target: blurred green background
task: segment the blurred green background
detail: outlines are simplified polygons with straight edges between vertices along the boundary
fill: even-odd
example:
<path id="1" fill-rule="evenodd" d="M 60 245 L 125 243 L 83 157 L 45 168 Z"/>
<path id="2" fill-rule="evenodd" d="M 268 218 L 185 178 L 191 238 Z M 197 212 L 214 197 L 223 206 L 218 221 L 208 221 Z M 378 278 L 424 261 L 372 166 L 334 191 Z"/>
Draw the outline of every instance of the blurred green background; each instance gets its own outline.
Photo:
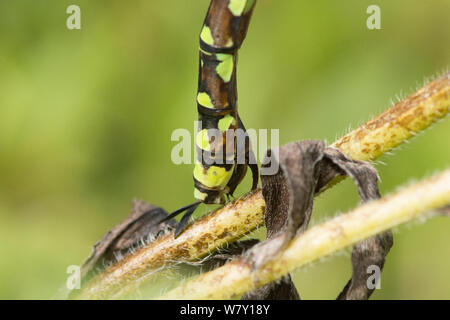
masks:
<path id="1" fill-rule="evenodd" d="M 108 1 L 66 0 L 1 0 L 0 8 L 0 298 L 52 298 L 66 279 L 67 266 L 81 263 L 90 252 L 92 245 L 130 212 L 132 198 L 138 197 L 171 211 L 192 201 L 192 165 L 176 165 L 171 162 L 171 132 L 177 128 L 193 129 L 198 66 L 198 36 L 209 1 L 173 0 Z M 280 144 L 302 139 L 325 139 L 330 142 L 388 107 L 397 96 L 403 97 L 423 84 L 424 80 L 445 71 L 450 60 L 450 2 L 446 0 L 421 0 L 262 1 L 257 4 L 247 38 L 240 52 L 238 75 L 240 114 L 247 128 L 280 128 Z M 439 217 L 420 223 L 414 223 L 396 229 L 394 246 L 388 257 L 382 277 L 381 289 L 374 292 L 373 299 L 450 299 L 450 219 Z M 383 194 L 448 167 L 450 128 L 449 121 L 443 121 L 377 163 Z M 352 274 L 348 250 L 322 262 L 295 272 L 293 276 L 303 299 L 334 299 Z M 359 198 L 351 181 L 345 181 L 316 200 L 313 224 L 356 206 Z M 68 30 L 66 9 L 71 3 L 81 6 L 82 30 Z M 382 30 L 368 30 L 366 8 L 372 4 L 380 5 Z M 249 190 L 249 174 L 237 193 Z"/>

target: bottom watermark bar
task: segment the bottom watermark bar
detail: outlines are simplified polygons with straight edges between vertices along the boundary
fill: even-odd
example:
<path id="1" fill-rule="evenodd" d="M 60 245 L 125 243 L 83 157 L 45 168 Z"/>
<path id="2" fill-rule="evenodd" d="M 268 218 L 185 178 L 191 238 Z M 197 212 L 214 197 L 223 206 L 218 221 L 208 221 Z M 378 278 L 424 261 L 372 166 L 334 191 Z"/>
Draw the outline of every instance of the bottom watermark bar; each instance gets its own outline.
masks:
<path id="1" fill-rule="evenodd" d="M 217 305 L 206 306 L 195 304 L 188 303 L 184 306 L 180 306 L 180 315 L 204 315 L 209 318 L 216 314 L 229 315 L 239 315 L 243 316 L 248 315 L 268 315 L 270 308 L 270 304 L 260 304 L 238 303 L 222 303 L 224 304 L 217 303 Z"/>
<path id="2" fill-rule="evenodd" d="M 369 310 L 372 317 L 385 317 L 387 311 L 402 310 L 402 315 L 408 318 L 409 314 L 417 313 L 418 308 L 440 312 L 445 313 L 449 301 L 409 301 L 405 300 L 399 301 L 337 301 L 329 300 L 325 301 L 299 300 L 294 301 L 280 300 L 259 301 L 245 300 L 201 300 L 176 300 L 172 301 L 142 300 L 102 301 L 17 301 L 0 301 L 4 313 L 10 307 L 11 312 L 21 313 L 25 310 L 30 310 L 34 313 L 41 311 L 47 313 L 50 309 L 53 314 L 65 315 L 70 309 L 70 317 L 83 318 L 97 316 L 102 317 L 129 318 L 135 315 L 142 315 L 151 319 L 175 320 L 182 319 L 263 319 L 299 319 L 307 317 L 313 314 L 325 316 L 325 311 L 332 312 L 334 317 L 341 315 L 346 316 L 354 314 L 365 314 Z M 181 310 L 191 309 L 190 314 L 181 314 Z"/>

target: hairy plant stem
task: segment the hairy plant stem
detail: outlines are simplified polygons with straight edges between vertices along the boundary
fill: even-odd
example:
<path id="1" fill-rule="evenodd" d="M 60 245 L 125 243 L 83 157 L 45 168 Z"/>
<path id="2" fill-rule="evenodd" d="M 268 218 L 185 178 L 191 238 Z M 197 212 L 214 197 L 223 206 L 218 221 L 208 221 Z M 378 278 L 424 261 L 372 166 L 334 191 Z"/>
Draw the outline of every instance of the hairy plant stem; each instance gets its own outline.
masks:
<path id="1" fill-rule="evenodd" d="M 203 274 L 181 286 L 169 292 L 161 298 L 168 299 L 228 299 L 244 293 L 276 280 L 297 268 L 386 230 L 392 228 L 450 204 L 450 169 L 440 174 L 378 200 L 369 202 L 346 214 L 341 215 L 322 224 L 311 228 L 303 234 L 293 239 L 282 253 L 275 259 L 254 270 L 241 259 L 235 260 L 213 271 Z"/>
<path id="2" fill-rule="evenodd" d="M 173 232 L 141 248 L 105 270 L 89 282 L 81 291 L 77 298 L 84 299 L 108 299 L 119 298 L 149 279 L 166 265 L 176 261 L 194 261 L 199 259 L 227 243 L 231 243 L 258 227 L 263 225 L 263 218 L 265 203 L 260 189 L 245 195 L 239 199 L 199 219 L 185 230 L 176 240 L 173 236 Z M 357 160 L 373 160 L 401 144 L 448 114 L 450 102 L 450 73 L 447 74 L 429 83 L 405 99 L 399 102 L 381 114 L 357 128 L 332 144 L 350 158 Z M 327 188 L 342 180 L 342 177 L 333 177 L 328 184 Z"/>

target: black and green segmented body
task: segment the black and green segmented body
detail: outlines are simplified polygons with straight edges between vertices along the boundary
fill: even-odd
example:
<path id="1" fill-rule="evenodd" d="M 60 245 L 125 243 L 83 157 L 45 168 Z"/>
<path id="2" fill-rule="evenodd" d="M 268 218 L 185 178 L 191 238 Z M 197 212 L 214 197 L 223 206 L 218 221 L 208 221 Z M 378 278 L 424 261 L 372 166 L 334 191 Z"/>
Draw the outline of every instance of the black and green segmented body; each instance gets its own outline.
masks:
<path id="1" fill-rule="evenodd" d="M 225 196 L 231 195 L 244 177 L 249 165 L 252 171 L 253 181 L 252 189 L 257 188 L 258 178 L 258 170 L 245 129 L 239 117 L 237 107 L 237 94 L 236 73 L 237 53 L 245 37 L 256 0 L 212 0 L 207 13 L 200 35 L 199 78 L 198 82 L 197 105 L 199 117 L 199 127 L 195 141 L 198 159 L 194 169 L 194 196 L 199 201 L 176 210 L 166 218 L 168 219 L 186 211 L 175 232 L 175 238 L 182 232 L 192 214 L 200 203 L 213 204 L 225 204 Z M 245 133 L 243 139 L 235 134 L 237 130 Z"/>
<path id="2" fill-rule="evenodd" d="M 225 203 L 224 195 L 232 194 L 245 175 L 251 154 L 249 147 L 248 136 L 244 148 L 238 148 L 240 145 L 232 135 L 237 128 L 246 130 L 239 118 L 237 107 L 236 65 L 238 51 L 246 35 L 253 9 L 256 1 L 236 0 L 212 0 L 200 34 L 200 48 L 199 77 L 197 101 L 199 120 L 201 127 L 197 134 L 196 141 L 197 152 L 200 161 L 194 169 L 195 197 L 205 203 Z M 253 188 L 256 188 L 258 177 L 256 164 L 251 164 L 253 176 Z M 245 163 L 238 163 L 239 152 L 246 159 Z M 212 138 L 215 132 L 216 137 Z M 222 139 L 217 139 L 218 135 Z"/>

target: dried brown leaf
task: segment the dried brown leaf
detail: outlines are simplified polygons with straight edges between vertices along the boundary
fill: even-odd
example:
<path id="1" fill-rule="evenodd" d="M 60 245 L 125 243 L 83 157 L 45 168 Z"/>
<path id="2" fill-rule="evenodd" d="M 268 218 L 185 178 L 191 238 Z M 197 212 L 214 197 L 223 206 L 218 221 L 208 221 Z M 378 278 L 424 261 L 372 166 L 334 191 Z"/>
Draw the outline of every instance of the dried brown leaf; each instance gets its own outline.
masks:
<path id="1" fill-rule="evenodd" d="M 158 224 L 156 223 L 168 215 L 164 209 L 136 199 L 133 202 L 133 209 L 129 216 L 120 223 L 107 232 L 94 246 L 90 255 L 83 264 L 81 270 L 82 279 L 84 280 L 90 277 L 91 273 L 104 269 L 104 267 L 116 261 L 130 252 L 130 249 L 135 249 L 142 246 L 144 242 L 155 238 L 165 230 L 176 227 L 176 221 L 172 219 L 164 223 Z"/>
<path id="2" fill-rule="evenodd" d="M 293 237 L 302 233 L 307 229 L 312 214 L 314 194 L 319 191 L 332 179 L 337 175 L 348 175 L 354 180 L 362 202 L 379 198 L 376 170 L 369 163 L 348 159 L 338 148 L 326 147 L 323 141 L 308 140 L 288 144 L 280 148 L 278 156 L 273 157 L 270 149 L 266 158 L 267 167 L 274 164 L 269 161 L 276 161 L 279 166 L 278 172 L 274 175 L 261 175 L 263 194 L 266 203 L 265 220 L 267 231 L 267 240 L 255 246 L 245 254 L 244 261 L 255 270 L 270 260 L 276 259 L 282 250 Z M 367 278 L 367 266 L 374 264 L 382 268 L 384 264 L 384 259 L 392 244 L 392 235 L 390 231 L 363 241 L 354 247 L 352 262 L 353 266 L 353 276 L 347 289 L 340 297 L 346 298 L 367 299 L 373 291 L 368 289 L 364 280 L 364 289 L 362 285 L 362 280 Z M 289 277 L 284 288 L 272 283 L 247 294 L 244 298 L 259 299 L 267 299 L 277 297 L 288 299 L 299 296 Z"/>

